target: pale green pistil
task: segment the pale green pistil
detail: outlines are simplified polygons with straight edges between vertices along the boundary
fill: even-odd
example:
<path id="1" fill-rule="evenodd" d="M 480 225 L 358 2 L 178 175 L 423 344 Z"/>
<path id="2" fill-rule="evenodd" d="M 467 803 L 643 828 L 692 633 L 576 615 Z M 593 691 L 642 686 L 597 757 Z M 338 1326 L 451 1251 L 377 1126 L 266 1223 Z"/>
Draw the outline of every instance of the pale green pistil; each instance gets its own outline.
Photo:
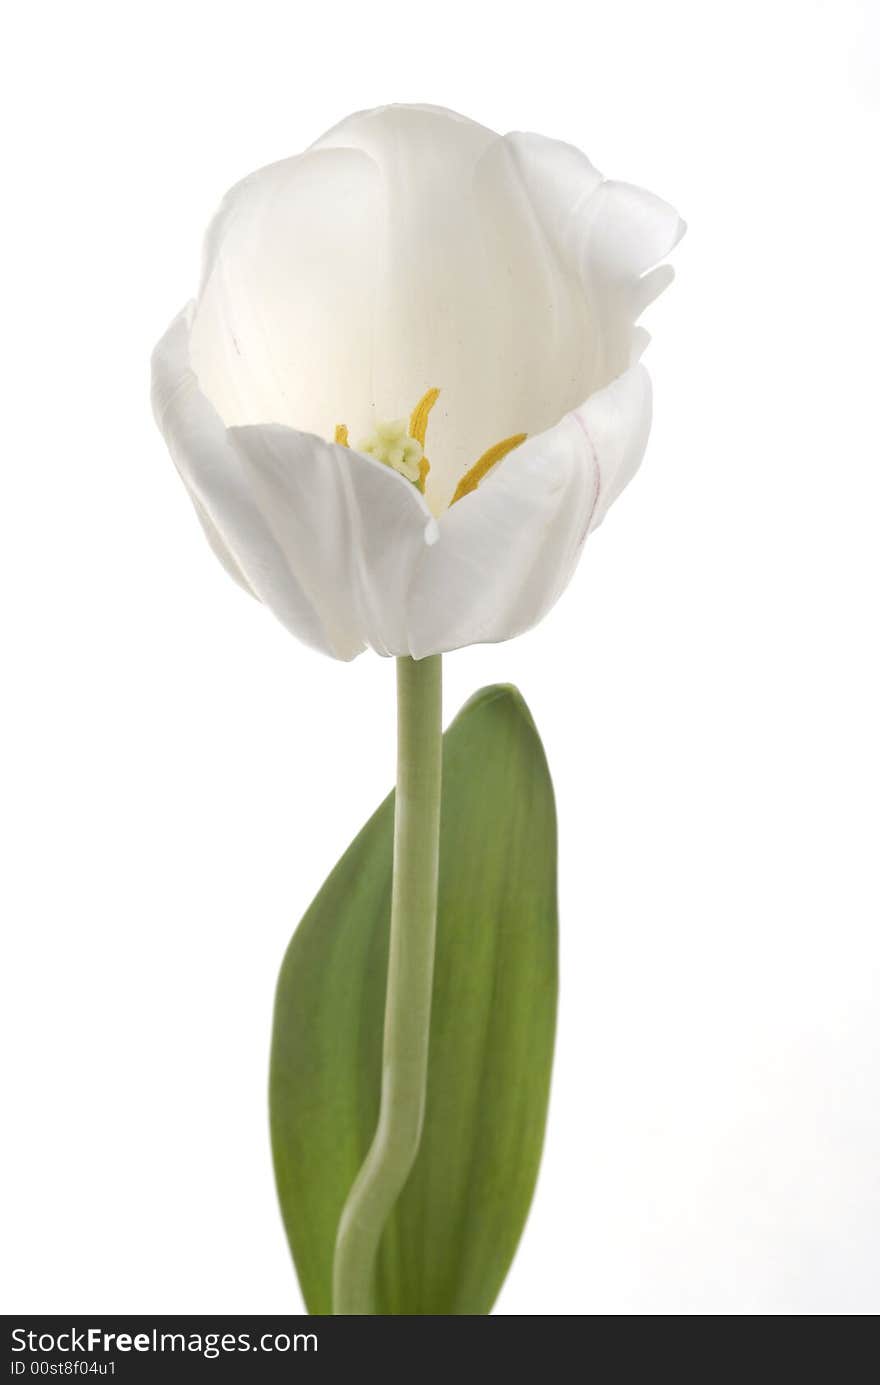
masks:
<path id="1" fill-rule="evenodd" d="M 412 483 L 418 483 L 420 478 L 420 464 L 423 454 L 423 445 L 409 434 L 409 422 L 405 419 L 377 423 L 374 434 L 357 445 L 357 450 L 368 454 L 401 474 Z"/>

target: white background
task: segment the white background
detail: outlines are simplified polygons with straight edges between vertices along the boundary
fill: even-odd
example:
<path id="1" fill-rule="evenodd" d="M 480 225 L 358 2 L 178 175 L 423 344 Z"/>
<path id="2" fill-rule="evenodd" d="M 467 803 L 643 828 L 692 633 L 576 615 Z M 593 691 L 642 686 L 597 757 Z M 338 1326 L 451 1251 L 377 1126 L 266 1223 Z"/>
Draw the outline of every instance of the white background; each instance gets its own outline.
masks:
<path id="1" fill-rule="evenodd" d="M 273 981 L 290 932 L 337 856 L 389 786 L 393 763 L 393 664 L 368 654 L 347 667 L 304 650 L 226 578 L 210 554 L 147 409 L 151 345 L 196 286 L 201 232 L 225 187 L 253 168 L 299 149 L 350 110 L 397 99 L 447 104 L 499 129 L 529 128 L 579 144 L 607 174 L 647 185 L 677 205 L 691 228 L 675 257 L 678 281 L 648 314 L 656 407 L 647 463 L 589 547 L 570 590 L 539 630 L 511 644 L 467 650 L 447 658 L 447 717 L 483 682 L 515 680 L 533 708 L 554 771 L 561 825 L 562 989 L 558 1049 L 545 1160 L 530 1222 L 497 1312 L 504 1314 L 875 1314 L 880 1308 L 880 911 L 878 907 L 878 279 L 878 27 L 869 0 L 539 4 L 463 3 L 154 3 L 20 6 L 4 41 L 3 478 L 5 949 L 2 1013 L 9 1090 L 3 1152 L 6 1311 L 287 1312 L 300 1303 L 273 1195 L 264 1095 Z"/>

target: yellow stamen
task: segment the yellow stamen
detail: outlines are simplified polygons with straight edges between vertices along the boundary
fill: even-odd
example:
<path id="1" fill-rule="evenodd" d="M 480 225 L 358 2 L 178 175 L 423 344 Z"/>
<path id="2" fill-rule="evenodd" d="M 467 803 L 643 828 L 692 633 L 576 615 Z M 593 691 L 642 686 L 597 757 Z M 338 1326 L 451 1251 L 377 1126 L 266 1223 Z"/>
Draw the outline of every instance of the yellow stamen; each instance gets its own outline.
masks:
<path id="1" fill-rule="evenodd" d="M 409 428 L 410 435 L 424 448 L 429 414 L 439 396 L 440 390 L 433 387 L 426 392 L 411 414 Z M 427 475 L 430 470 L 430 464 L 427 458 L 423 455 L 420 463 L 417 487 L 424 495 Z"/>
<path id="2" fill-rule="evenodd" d="M 480 482 L 493 467 L 513 450 L 524 442 L 528 435 L 521 432 L 499 442 L 488 449 L 468 470 L 459 482 L 453 495 L 450 505 L 454 504 L 459 500 L 476 489 Z"/>
<path id="3" fill-rule="evenodd" d="M 349 447 L 349 437 L 347 424 L 338 424 L 335 429 L 335 435 L 334 440 L 336 444 L 345 447 Z"/>
<path id="4" fill-rule="evenodd" d="M 413 411 L 410 418 L 409 431 L 410 435 L 424 447 L 425 443 L 428 419 L 430 413 L 439 396 L 440 390 L 433 387 L 426 392 Z"/>

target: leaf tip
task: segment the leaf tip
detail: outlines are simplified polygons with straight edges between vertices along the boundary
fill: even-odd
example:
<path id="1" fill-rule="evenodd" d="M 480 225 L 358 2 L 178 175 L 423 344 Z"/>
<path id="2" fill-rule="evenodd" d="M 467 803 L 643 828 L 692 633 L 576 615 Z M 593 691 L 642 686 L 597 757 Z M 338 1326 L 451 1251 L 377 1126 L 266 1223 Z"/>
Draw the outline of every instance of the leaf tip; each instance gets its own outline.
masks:
<path id="1" fill-rule="evenodd" d="M 538 732 L 527 703 L 517 687 L 511 683 L 499 683 L 486 686 L 474 693 L 461 709 L 459 717 L 468 711 L 494 703 L 506 704 L 509 709 L 519 714 L 526 722 L 531 730 Z"/>

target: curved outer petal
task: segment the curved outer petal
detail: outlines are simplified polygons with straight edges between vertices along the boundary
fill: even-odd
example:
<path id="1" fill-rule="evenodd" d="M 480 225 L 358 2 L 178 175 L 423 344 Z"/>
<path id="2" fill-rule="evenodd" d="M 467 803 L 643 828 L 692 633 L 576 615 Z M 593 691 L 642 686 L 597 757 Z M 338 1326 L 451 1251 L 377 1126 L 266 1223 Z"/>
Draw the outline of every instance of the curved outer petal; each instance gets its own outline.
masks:
<path id="1" fill-rule="evenodd" d="M 636 365 L 547 432 L 527 441 L 496 466 L 473 493 L 463 498 L 440 519 L 438 542 L 424 554 L 415 575 L 409 607 L 409 652 L 416 658 L 474 643 L 495 642 L 511 638 L 536 624 L 554 604 L 572 576 L 588 533 L 600 522 L 608 506 L 637 469 L 647 441 L 651 412 L 650 381 L 643 367 Z"/>
<path id="2" fill-rule="evenodd" d="M 590 398 L 572 415 L 584 433 L 599 470 L 599 486 L 596 505 L 590 523 L 591 532 L 601 523 L 608 509 L 635 474 L 643 458 L 649 435 L 652 413 L 652 394 L 650 378 L 643 366 L 635 365 Z"/>
<path id="3" fill-rule="evenodd" d="M 599 326 L 596 335 L 595 386 L 606 384 L 622 372 L 644 349 L 644 333 L 633 327 L 640 313 L 671 281 L 674 271 L 667 265 L 655 269 L 681 239 L 687 226 L 674 208 L 648 191 L 629 184 L 603 179 L 585 156 L 565 143 L 528 133 L 513 133 L 504 137 L 548 237 L 563 262 L 578 275 L 587 300 L 589 312 Z"/>
<path id="4" fill-rule="evenodd" d="M 407 653 L 406 600 L 414 569 L 427 545 L 433 542 L 438 528 L 417 488 L 397 473 L 368 456 L 276 424 L 229 429 L 229 435 L 250 483 L 251 491 L 280 548 L 286 553 L 302 584 L 314 602 L 335 645 L 358 653 L 366 644 L 381 654 Z"/>
<path id="5" fill-rule="evenodd" d="M 402 636 L 406 573 L 436 529 L 420 495 L 405 480 L 371 460 L 308 435 L 273 426 L 227 430 L 200 388 L 189 363 L 190 308 L 174 320 L 154 352 L 152 397 L 156 419 L 217 556 L 229 572 L 266 604 L 290 631 L 306 643 L 336 658 L 351 660 L 369 642 L 381 652 L 396 652 Z"/>

